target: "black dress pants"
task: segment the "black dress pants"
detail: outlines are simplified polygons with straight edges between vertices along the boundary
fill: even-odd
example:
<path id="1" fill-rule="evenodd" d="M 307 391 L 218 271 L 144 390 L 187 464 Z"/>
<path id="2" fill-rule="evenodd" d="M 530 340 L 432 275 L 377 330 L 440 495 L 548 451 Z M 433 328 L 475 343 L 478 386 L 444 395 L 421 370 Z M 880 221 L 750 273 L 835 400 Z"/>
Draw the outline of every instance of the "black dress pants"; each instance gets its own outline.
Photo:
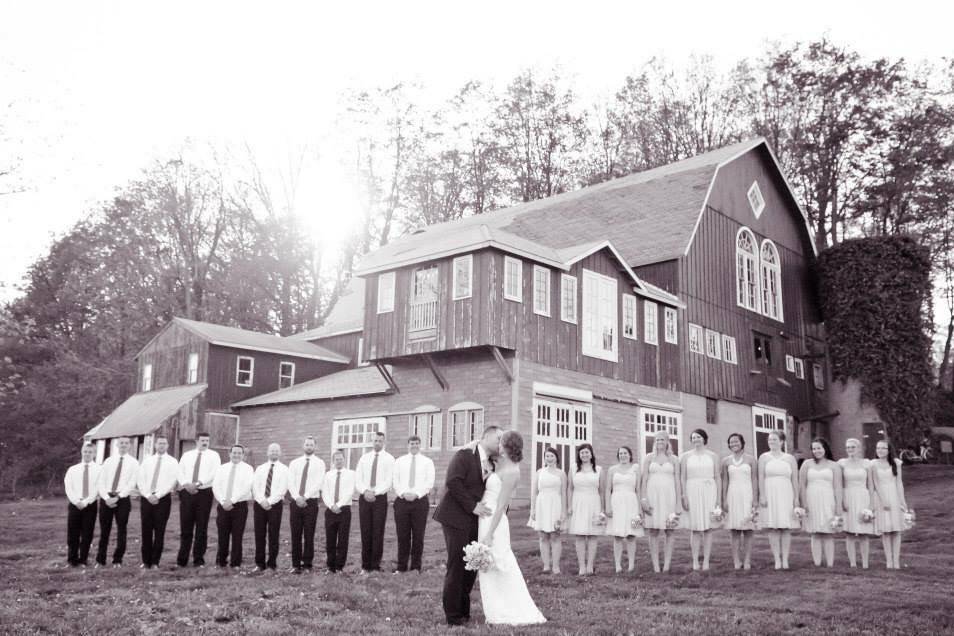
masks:
<path id="1" fill-rule="evenodd" d="M 234 503 L 231 510 L 226 511 L 221 504 L 217 505 L 216 520 L 218 543 L 216 559 L 216 564 L 220 566 L 227 566 L 238 567 L 242 565 L 243 553 L 242 543 L 248 515 L 248 501 Z"/>
<path id="2" fill-rule="evenodd" d="M 394 518 L 398 545 L 397 550 L 397 571 L 408 571 L 408 561 L 410 556 L 410 569 L 421 570 L 425 531 L 429 509 L 429 501 L 427 497 L 422 497 L 410 502 L 400 497 L 394 501 Z"/>
<path id="3" fill-rule="evenodd" d="M 279 501 L 267 510 L 255 502 L 253 506 L 255 542 L 255 563 L 261 569 L 269 568 L 276 569 L 279 550 L 280 527 L 283 513 L 283 502 Z M 267 560 L 266 557 L 266 537 L 267 541 Z"/>
<path id="4" fill-rule="evenodd" d="M 99 507 L 98 511 L 100 531 L 99 545 L 96 560 L 101 566 L 106 564 L 109 540 L 114 519 L 116 523 L 116 545 L 112 560 L 112 564 L 121 564 L 126 550 L 127 534 L 127 526 L 131 508 L 130 497 L 119 498 L 115 507 L 110 507 L 103 502 Z"/>
<path id="5" fill-rule="evenodd" d="M 207 531 L 213 503 L 213 496 L 211 488 L 198 490 L 194 495 L 183 489 L 179 491 L 180 509 L 180 546 L 177 558 L 177 563 L 181 568 L 188 565 L 190 549 L 192 553 L 194 566 L 204 565 L 204 558 L 207 547 Z"/>
<path id="6" fill-rule="evenodd" d="M 466 570 L 463 558 L 463 551 L 465 546 L 478 538 L 476 521 L 471 528 L 465 529 L 458 529 L 444 525 L 443 529 L 447 554 L 447 561 L 442 600 L 446 619 L 449 624 L 460 624 L 470 617 L 470 596 L 476 580 L 477 572 Z"/>
<path id="7" fill-rule="evenodd" d="M 306 499 L 306 507 L 301 507 L 293 500 L 289 505 L 289 515 L 291 534 L 291 546 L 292 564 L 294 568 L 303 568 L 311 569 L 313 565 L 315 536 L 319 506 L 317 498 Z"/>
<path id="8" fill-rule="evenodd" d="M 387 495 L 383 494 L 375 497 L 374 501 L 368 503 L 362 495 L 359 499 L 359 517 L 362 553 L 362 569 L 368 571 L 381 570 L 380 566 L 383 555 L 384 534 L 388 508 Z"/>
<path id="9" fill-rule="evenodd" d="M 142 563 L 147 567 L 159 565 L 160 560 L 164 545 L 164 536 L 171 509 L 171 492 L 158 500 L 156 504 L 152 504 L 145 497 L 141 498 L 140 516 L 141 520 L 141 547 Z"/>
<path id="10" fill-rule="evenodd" d="M 68 564 L 73 565 L 86 565 L 97 518 L 98 502 L 94 501 L 81 510 L 72 504 L 68 504 L 67 534 L 68 554 Z"/>
<path id="11" fill-rule="evenodd" d="M 351 506 L 343 506 L 338 513 L 334 513 L 331 509 L 325 508 L 325 525 L 327 566 L 330 572 L 340 572 L 346 564 L 348 552 L 351 521 Z"/>

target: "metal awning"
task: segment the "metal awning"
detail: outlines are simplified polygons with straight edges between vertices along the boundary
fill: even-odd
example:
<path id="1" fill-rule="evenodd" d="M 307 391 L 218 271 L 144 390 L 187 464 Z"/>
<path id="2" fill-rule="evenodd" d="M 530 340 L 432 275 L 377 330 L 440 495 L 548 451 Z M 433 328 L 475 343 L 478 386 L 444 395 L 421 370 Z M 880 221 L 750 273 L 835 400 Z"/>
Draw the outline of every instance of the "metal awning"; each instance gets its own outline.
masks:
<path id="1" fill-rule="evenodd" d="M 207 384 L 195 384 L 194 385 L 178 386 L 135 394 L 127 399 L 99 424 L 88 432 L 85 437 L 92 440 L 116 438 L 122 436 L 136 436 L 151 433 L 183 406 L 205 391 Z"/>

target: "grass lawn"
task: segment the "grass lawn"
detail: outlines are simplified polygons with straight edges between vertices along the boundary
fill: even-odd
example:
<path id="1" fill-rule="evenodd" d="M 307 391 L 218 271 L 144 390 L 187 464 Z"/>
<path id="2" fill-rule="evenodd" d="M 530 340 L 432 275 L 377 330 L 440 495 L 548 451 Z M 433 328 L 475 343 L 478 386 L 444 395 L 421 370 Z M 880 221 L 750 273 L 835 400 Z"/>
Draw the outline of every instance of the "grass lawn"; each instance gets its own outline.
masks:
<path id="1" fill-rule="evenodd" d="M 880 540 L 872 541 L 872 570 L 849 570 L 843 544 L 839 541 L 834 569 L 814 568 L 806 535 L 795 535 L 790 572 L 774 572 L 766 537 L 756 536 L 752 571 L 734 572 L 726 532 L 716 532 L 711 573 L 704 575 L 689 572 L 688 533 L 679 534 L 671 575 L 652 574 L 645 539 L 640 540 L 636 575 L 613 575 L 611 540 L 601 541 L 595 577 L 577 579 L 575 554 L 571 541 L 564 541 L 563 576 L 544 575 L 536 555 L 536 536 L 526 527 L 527 511 L 513 513 L 514 546 L 534 598 L 550 622 L 544 626 L 515 630 L 520 633 L 758 634 L 779 633 L 954 633 L 954 547 L 952 543 L 954 467 L 930 466 L 906 468 L 907 499 L 918 513 L 918 526 L 904 536 L 901 571 L 885 571 Z M 286 575 L 225 574 L 213 568 L 142 572 L 139 568 L 139 504 L 133 503 L 125 568 L 118 570 L 70 569 L 65 565 L 65 499 L 0 503 L 0 633 L 272 633 L 276 634 L 397 632 L 421 634 L 446 632 L 440 602 L 444 548 L 439 525 L 429 522 L 423 574 L 357 576 L 353 570 L 361 555 L 355 516 L 347 574 Z M 174 501 L 163 560 L 168 568 L 178 547 L 177 506 Z M 514 630 L 482 626 L 478 590 L 473 593 L 475 626 L 455 632 L 509 633 Z M 389 517 L 384 565 L 390 566 L 395 556 L 393 521 Z M 290 566 L 286 510 L 279 567 Z M 253 552 L 251 514 L 246 532 L 246 562 L 250 568 Z M 316 564 L 324 563 L 323 530 L 319 526 Z M 214 518 L 207 561 L 214 562 Z"/>

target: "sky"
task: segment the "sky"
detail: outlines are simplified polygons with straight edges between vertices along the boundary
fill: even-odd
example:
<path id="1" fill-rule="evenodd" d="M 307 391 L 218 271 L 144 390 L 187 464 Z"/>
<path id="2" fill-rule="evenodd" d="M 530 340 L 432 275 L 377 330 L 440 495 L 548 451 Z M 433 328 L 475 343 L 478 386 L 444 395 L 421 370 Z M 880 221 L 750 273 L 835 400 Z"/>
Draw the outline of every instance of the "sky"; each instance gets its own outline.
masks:
<path id="1" fill-rule="evenodd" d="M 422 99 L 442 100 L 471 78 L 502 85 L 523 68 L 560 66 L 573 80 L 585 100 L 612 93 L 625 76 L 651 57 L 662 56 L 677 63 L 694 54 L 711 54 L 723 65 L 760 54 L 768 41 L 790 42 L 827 36 L 868 56 L 903 57 L 911 61 L 954 56 L 949 26 L 954 20 L 954 9 L 941 2 L 764 2 L 605 3 L 592 0 L 571 2 L 360 2 L 328 3 L 258 2 L 7 2 L 0 10 L 0 171 L 6 157 L 18 157 L 13 183 L 21 191 L 0 196 L 0 301 L 11 299 L 30 264 L 59 236 L 153 161 L 174 151 L 188 138 L 228 144 L 250 142 L 275 147 L 310 142 L 322 148 L 311 190 L 326 193 L 341 206 L 327 206 L 333 217 L 313 219 L 314 229 L 340 220 L 354 198 L 341 180 L 340 149 L 322 144 L 333 132 L 342 96 L 350 89 L 415 81 L 426 87 Z"/>

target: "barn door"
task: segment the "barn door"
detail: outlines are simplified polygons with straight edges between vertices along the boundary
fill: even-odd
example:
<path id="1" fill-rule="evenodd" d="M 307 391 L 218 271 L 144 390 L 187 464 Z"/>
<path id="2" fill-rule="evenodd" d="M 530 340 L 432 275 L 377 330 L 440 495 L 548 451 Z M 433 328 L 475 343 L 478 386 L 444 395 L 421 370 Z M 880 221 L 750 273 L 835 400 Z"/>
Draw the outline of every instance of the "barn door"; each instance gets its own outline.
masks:
<path id="1" fill-rule="evenodd" d="M 575 463 L 575 448 L 582 443 L 592 443 L 592 409 L 591 404 L 558 399 L 535 397 L 533 405 L 534 412 L 533 435 L 533 459 L 534 471 L 543 466 L 545 449 L 551 447 L 556 450 L 560 458 L 560 464 L 565 472 Z"/>
<path id="2" fill-rule="evenodd" d="M 775 431 L 785 432 L 786 426 L 786 415 L 785 411 L 762 407 L 752 406 L 753 422 L 753 434 L 756 450 L 756 457 L 769 450 L 768 445 L 768 438 L 769 434 Z M 782 448 L 786 450 L 789 446 L 787 439 Z"/>

